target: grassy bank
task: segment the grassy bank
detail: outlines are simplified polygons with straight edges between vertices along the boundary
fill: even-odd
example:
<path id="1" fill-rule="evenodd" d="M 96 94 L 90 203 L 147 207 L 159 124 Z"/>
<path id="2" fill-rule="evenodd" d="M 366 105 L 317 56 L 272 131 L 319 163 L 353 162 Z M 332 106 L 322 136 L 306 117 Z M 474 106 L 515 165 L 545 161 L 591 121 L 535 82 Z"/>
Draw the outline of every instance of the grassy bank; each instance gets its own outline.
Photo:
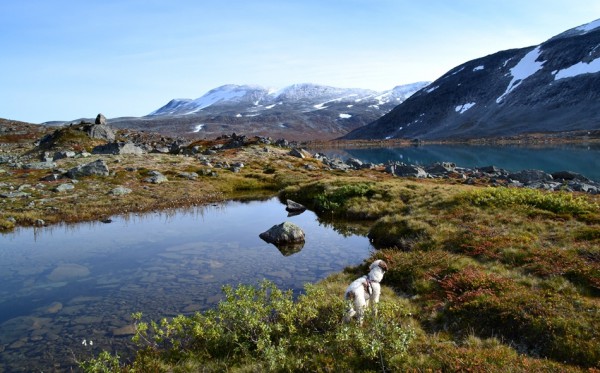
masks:
<path id="1" fill-rule="evenodd" d="M 370 315 L 363 327 L 342 322 L 344 289 L 351 280 L 366 272 L 366 264 L 331 277 L 319 284 L 306 286 L 306 294 L 296 299 L 267 283 L 260 289 L 244 287 L 226 290 L 226 298 L 215 311 L 153 323 L 139 322 L 137 339 L 140 347 L 136 360 L 127 366 L 119 365 L 113 355 L 106 354 L 86 364 L 89 371 L 112 364 L 114 369 L 125 371 L 408 371 L 507 371 L 520 372 L 543 371 L 597 371 L 600 367 L 600 310 L 598 296 L 600 292 L 600 211 L 597 197 L 530 190 L 453 185 L 440 181 L 401 180 L 370 172 L 348 174 L 324 173 L 316 181 L 305 175 L 299 184 L 287 185 L 280 195 L 306 204 L 340 231 L 362 229 L 379 249 L 369 260 L 385 259 L 391 268 L 384 278 L 384 293 L 378 317 Z"/>

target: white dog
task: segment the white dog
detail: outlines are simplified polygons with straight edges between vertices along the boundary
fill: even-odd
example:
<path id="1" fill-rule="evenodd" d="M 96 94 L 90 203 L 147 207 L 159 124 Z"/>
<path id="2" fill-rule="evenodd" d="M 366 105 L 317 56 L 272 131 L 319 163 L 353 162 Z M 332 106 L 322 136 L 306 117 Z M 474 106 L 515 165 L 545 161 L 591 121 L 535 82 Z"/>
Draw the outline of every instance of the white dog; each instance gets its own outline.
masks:
<path id="1" fill-rule="evenodd" d="M 381 290 L 380 283 L 383 278 L 384 274 L 388 269 L 387 264 L 382 260 L 375 260 L 370 266 L 370 271 L 368 275 L 360 277 L 351 283 L 346 290 L 344 298 L 350 302 L 348 310 L 343 320 L 349 322 L 356 314 L 359 324 L 362 324 L 365 309 L 369 306 L 369 301 L 372 300 L 375 315 L 377 312 L 377 304 L 379 301 Z"/>

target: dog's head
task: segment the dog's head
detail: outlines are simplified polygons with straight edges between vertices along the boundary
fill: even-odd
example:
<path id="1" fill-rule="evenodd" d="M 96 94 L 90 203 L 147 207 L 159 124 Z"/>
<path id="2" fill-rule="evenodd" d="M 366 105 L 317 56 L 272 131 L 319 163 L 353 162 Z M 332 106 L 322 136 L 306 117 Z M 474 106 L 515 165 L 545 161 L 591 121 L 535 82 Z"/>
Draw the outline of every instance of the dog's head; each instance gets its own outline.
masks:
<path id="1" fill-rule="evenodd" d="M 370 265 L 369 269 L 371 270 L 377 267 L 381 268 L 385 273 L 388 269 L 388 267 L 384 260 L 376 260 Z"/>

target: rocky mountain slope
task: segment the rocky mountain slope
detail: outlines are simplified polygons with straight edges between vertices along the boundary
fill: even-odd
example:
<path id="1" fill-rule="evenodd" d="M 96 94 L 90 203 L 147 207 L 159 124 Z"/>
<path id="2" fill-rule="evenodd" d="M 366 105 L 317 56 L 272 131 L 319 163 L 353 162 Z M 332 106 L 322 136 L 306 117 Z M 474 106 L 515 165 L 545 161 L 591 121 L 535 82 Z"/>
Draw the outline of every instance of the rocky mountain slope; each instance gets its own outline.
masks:
<path id="1" fill-rule="evenodd" d="M 578 130 L 600 129 L 600 19 L 590 23 L 564 32 L 537 46 L 503 51 L 467 62 L 454 68 L 427 87 L 418 92 L 383 117 L 346 135 L 343 139 L 376 139 L 393 138 L 416 139 L 455 139 L 510 136 L 528 133 L 545 132 L 562 132 Z"/>
<path id="2" fill-rule="evenodd" d="M 421 88 L 428 86 L 428 81 L 399 86 L 389 91 L 379 92 L 363 89 L 347 89 L 311 84 L 295 84 L 279 90 L 271 90 L 259 86 L 241 85 L 227 85 L 216 88 L 196 99 L 173 99 L 165 105 L 144 117 L 110 119 L 109 124 L 118 128 L 125 128 L 156 131 L 170 135 L 181 136 L 187 134 L 214 137 L 224 133 L 239 133 L 249 135 L 261 135 L 298 140 L 313 139 L 332 139 L 343 135 L 354 129 L 365 125 L 375 120 L 391 110 Z"/>

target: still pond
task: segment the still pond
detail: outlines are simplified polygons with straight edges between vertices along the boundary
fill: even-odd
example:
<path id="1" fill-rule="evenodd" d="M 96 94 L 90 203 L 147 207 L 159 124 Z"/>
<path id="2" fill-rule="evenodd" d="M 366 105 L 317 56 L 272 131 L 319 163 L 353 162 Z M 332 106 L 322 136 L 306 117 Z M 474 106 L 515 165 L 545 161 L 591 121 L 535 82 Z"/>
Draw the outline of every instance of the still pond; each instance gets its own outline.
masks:
<path id="1" fill-rule="evenodd" d="M 301 291 L 305 282 L 315 282 L 348 266 L 362 263 L 369 255 L 372 249 L 367 238 L 352 234 L 341 235 L 329 225 L 320 222 L 310 210 L 289 218 L 283 204 L 275 198 L 264 201 L 235 202 L 175 211 L 113 218 L 111 223 L 90 223 L 34 229 L 21 229 L 0 237 L 0 371 L 65 371 L 77 359 L 89 357 L 103 350 L 125 351 L 130 342 L 132 330 L 130 314 L 142 311 L 146 320 L 188 314 L 214 306 L 221 298 L 223 285 L 254 284 L 264 279 L 271 280 L 281 288 Z M 260 233 L 283 221 L 291 221 L 302 228 L 306 235 L 306 244 L 298 252 L 282 252 L 258 238 Z"/>

